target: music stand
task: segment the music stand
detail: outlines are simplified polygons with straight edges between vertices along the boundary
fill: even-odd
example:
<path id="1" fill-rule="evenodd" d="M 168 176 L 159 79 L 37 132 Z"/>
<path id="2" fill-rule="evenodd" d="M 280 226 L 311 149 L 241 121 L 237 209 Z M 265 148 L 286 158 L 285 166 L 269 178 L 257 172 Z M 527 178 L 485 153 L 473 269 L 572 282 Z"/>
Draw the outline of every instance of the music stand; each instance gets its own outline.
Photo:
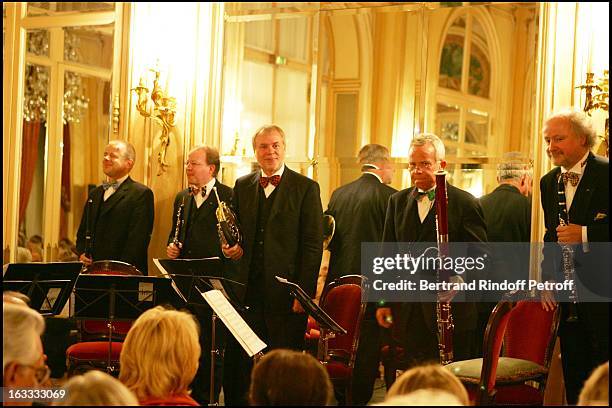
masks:
<path id="1" fill-rule="evenodd" d="M 203 294 L 209 290 L 217 288 L 236 309 L 243 309 L 230 296 L 224 283 L 243 285 L 242 283 L 227 279 L 219 276 L 223 269 L 220 257 L 197 259 L 154 259 L 154 262 L 163 275 L 171 278 L 174 287 L 187 304 L 195 306 L 208 305 Z M 215 359 L 220 353 L 216 346 L 216 325 L 217 315 L 211 307 L 211 341 L 210 388 L 209 405 L 218 405 L 214 401 L 214 385 Z"/>
<path id="2" fill-rule="evenodd" d="M 329 339 L 334 338 L 336 334 L 347 334 L 347 330 L 342 327 L 329 316 L 320 306 L 316 304 L 300 286 L 281 277 L 275 276 L 276 279 L 290 291 L 290 293 L 314 319 L 318 323 L 321 328 L 321 339 L 323 342 L 323 347 L 319 354 L 319 360 L 324 361 L 327 354 Z"/>
<path id="3" fill-rule="evenodd" d="M 69 299 L 76 280 L 82 267 L 82 262 L 52 262 L 50 263 L 23 263 L 7 264 L 3 279 L 3 290 L 10 290 L 22 293 L 28 296 L 30 300 L 30 306 L 44 316 L 59 315 Z"/>
<path id="4" fill-rule="evenodd" d="M 160 304 L 170 304 L 175 307 L 181 307 L 183 302 L 172 286 L 172 281 L 164 277 L 123 275 L 98 275 L 80 274 L 75 285 L 75 309 L 74 318 L 88 320 L 102 320 L 108 322 L 109 334 L 108 338 L 109 346 L 107 372 L 111 373 L 114 369 L 111 364 L 113 324 L 116 321 L 132 321 L 138 318 L 143 312 Z"/>

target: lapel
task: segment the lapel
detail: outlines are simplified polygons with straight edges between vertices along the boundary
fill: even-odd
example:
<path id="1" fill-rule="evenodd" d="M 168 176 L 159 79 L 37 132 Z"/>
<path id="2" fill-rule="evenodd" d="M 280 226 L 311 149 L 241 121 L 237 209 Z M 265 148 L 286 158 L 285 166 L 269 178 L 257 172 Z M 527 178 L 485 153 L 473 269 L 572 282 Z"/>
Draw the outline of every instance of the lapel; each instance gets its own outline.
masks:
<path id="1" fill-rule="evenodd" d="M 253 222 L 247 223 L 244 220 L 255 220 L 257 219 L 259 184 L 261 170 L 257 170 L 248 182 L 245 188 L 245 193 L 240 199 L 238 212 L 241 225 L 246 227 L 245 231 L 255 231 L 255 227 L 253 224 L 253 228 L 248 228 Z"/>
<path id="2" fill-rule="evenodd" d="M 295 177 L 292 170 L 290 170 L 285 164 L 285 169 L 282 176 L 279 184 L 276 188 L 276 197 L 273 203 L 268 220 L 273 220 L 283 204 L 289 202 L 292 196 L 296 184 L 294 179 Z"/>
<path id="3" fill-rule="evenodd" d="M 594 157 L 592 153 L 589 153 L 583 174 L 579 184 L 578 185 L 568 213 L 569 219 L 572 223 L 577 222 L 580 224 L 584 223 L 583 218 L 588 216 L 589 212 L 588 211 L 589 206 L 594 190 L 594 182 L 596 178 L 593 172 L 593 165 L 592 165 Z"/>
<path id="4" fill-rule="evenodd" d="M 407 194 L 405 209 L 403 219 L 400 221 L 405 234 L 402 234 L 401 239 L 408 242 L 412 242 L 417 240 L 418 230 L 418 226 L 410 227 L 413 225 L 413 221 L 416 213 L 416 220 L 420 222 L 418 214 L 418 206 L 416 198 L 416 188 L 412 188 L 414 189 Z"/>
<path id="5" fill-rule="evenodd" d="M 102 207 L 102 211 L 100 214 L 101 217 L 107 213 L 119 202 L 125 197 L 129 190 L 129 188 L 133 182 L 129 175 L 128 178 L 120 185 L 118 190 L 113 193 L 107 200 L 105 206 Z M 102 192 L 102 197 L 104 194 Z"/>
<path id="6" fill-rule="evenodd" d="M 103 201 L 104 190 L 102 186 L 99 186 L 92 194 L 90 211 L 88 215 L 89 219 L 88 220 L 88 227 L 91 234 L 93 235 L 95 230 L 99 212 L 101 205 Z"/>
<path id="7" fill-rule="evenodd" d="M 208 217 L 209 214 L 218 207 L 217 200 L 216 196 L 214 191 L 211 190 L 207 198 L 203 203 L 204 208 L 201 208 L 202 214 L 204 217 Z M 217 187 L 218 183 L 219 183 L 217 179 L 212 187 Z"/>

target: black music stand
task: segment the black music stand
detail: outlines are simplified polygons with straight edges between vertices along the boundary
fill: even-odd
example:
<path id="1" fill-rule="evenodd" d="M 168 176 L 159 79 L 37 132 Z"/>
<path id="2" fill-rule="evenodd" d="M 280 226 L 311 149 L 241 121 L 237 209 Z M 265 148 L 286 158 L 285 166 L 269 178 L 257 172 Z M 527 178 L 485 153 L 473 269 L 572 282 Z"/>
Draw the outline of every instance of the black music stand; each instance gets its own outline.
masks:
<path id="1" fill-rule="evenodd" d="M 22 263 L 8 264 L 3 279 L 3 290 L 10 290 L 22 293 L 28 296 L 30 300 L 30 306 L 44 316 L 59 315 L 69 299 L 76 280 L 82 267 L 82 262 L 52 262 L 50 263 Z"/>
<path id="2" fill-rule="evenodd" d="M 173 287 L 170 279 L 163 277 L 125 275 L 80 274 L 75 285 L 75 309 L 74 318 L 86 320 L 102 320 L 108 322 L 109 333 L 108 337 L 109 347 L 107 370 L 109 374 L 115 369 L 111 366 L 113 323 L 117 321 L 132 321 L 136 319 L 145 311 L 158 305 L 169 304 L 175 307 L 180 307 L 184 305 L 180 296 Z"/>
<path id="3" fill-rule="evenodd" d="M 154 259 L 154 263 L 158 266 L 163 275 L 168 276 L 173 280 L 175 288 L 188 305 L 197 306 L 209 305 L 204 298 L 203 293 L 213 289 L 219 290 L 237 310 L 243 309 L 232 297 L 228 292 L 231 283 L 242 286 L 244 284 L 219 276 L 223 269 L 222 262 L 219 257 L 197 259 Z M 216 346 L 216 321 L 218 317 L 211 307 L 211 340 L 210 389 L 209 405 L 218 405 L 214 401 L 214 387 L 215 359 L 220 353 Z"/>
<path id="4" fill-rule="evenodd" d="M 327 353 L 329 339 L 335 337 L 336 334 L 347 334 L 347 330 L 342 327 L 329 316 L 321 307 L 316 304 L 300 286 L 296 284 L 278 276 L 274 277 L 289 290 L 292 297 L 298 300 L 306 312 L 308 312 L 321 327 L 321 339 L 323 343 L 323 348 L 319 352 L 318 359 L 324 363 Z"/>

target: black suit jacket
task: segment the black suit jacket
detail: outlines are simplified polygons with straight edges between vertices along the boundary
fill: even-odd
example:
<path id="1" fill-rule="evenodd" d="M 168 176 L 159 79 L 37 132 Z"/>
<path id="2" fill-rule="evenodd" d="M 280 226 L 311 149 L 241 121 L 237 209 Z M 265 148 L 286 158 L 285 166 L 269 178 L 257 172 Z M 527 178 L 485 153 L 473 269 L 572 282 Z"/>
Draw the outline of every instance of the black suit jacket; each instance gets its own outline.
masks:
<path id="1" fill-rule="evenodd" d="M 570 223 L 587 226 L 587 237 L 589 242 L 609 242 L 610 238 L 609 227 L 609 162 L 607 158 L 597 156 L 589 153 L 582 177 L 578 185 L 568 214 Z M 558 178 L 561 171 L 560 167 L 556 167 L 544 176 L 540 182 L 542 207 L 544 211 L 545 231 L 544 242 L 558 242 L 556 229 L 559 224 L 558 213 Z M 560 256 L 560 248 L 555 245 L 545 244 L 542 266 L 542 280 L 550 280 L 563 281 L 563 275 L 559 264 Z M 577 277 L 586 284 L 590 283 L 597 287 L 596 270 L 587 271 L 588 268 L 582 268 L 576 273 L 585 272 L 589 273 Z M 589 258 L 594 256 L 582 252 L 582 246 L 575 246 L 575 260 L 583 262 L 589 262 Z M 608 275 L 609 268 L 605 272 L 600 270 L 601 278 Z M 602 269 L 601 262 L 598 269 Z"/>
<path id="2" fill-rule="evenodd" d="M 172 224 L 167 244 L 170 244 L 173 240 L 175 235 L 177 220 L 177 213 L 179 208 L 184 199 L 184 205 L 181 216 L 181 222 L 179 234 L 179 241 L 183 244 L 183 248 L 180 253 L 179 258 L 200 258 L 217 256 L 224 260 L 222 252 L 217 230 L 217 224 L 216 211 L 218 204 L 215 193 L 212 190 L 200 209 L 204 212 L 197 231 L 191 231 L 192 234 L 196 234 L 201 238 L 199 241 L 201 245 L 197 248 L 193 248 L 186 239 L 187 232 L 189 228 L 189 220 L 192 213 L 192 208 L 196 208 L 195 201 L 189 192 L 189 188 L 177 193 L 174 202 Z M 232 189 L 216 180 L 214 185 L 217 189 L 220 200 L 224 202 L 231 207 L 233 194 Z"/>
<path id="3" fill-rule="evenodd" d="M 264 248 L 264 265 L 265 293 L 260 294 L 264 300 L 265 310 L 277 313 L 290 313 L 292 300 L 286 288 L 276 281 L 275 274 L 298 284 L 314 299 L 319 269 L 321 264 L 323 231 L 322 222 L 322 208 L 318 183 L 285 167 L 280 183 L 276 188 L 276 194 L 265 229 Z M 242 257 L 239 261 L 236 280 L 248 284 L 249 271 L 253 254 L 258 215 L 259 183 L 261 172 L 258 170 L 236 180 L 234 191 L 234 208 L 238 216 L 244 237 Z"/>
<path id="4" fill-rule="evenodd" d="M 333 216 L 336 224 L 334 236 L 328 248 L 331 253 L 327 283 L 343 275 L 356 274 L 361 276 L 361 242 L 380 242 L 382 237 L 388 200 L 397 190 L 380 182 L 376 175 L 365 173 L 358 179 L 335 190 L 332 194 L 326 213 Z"/>
<path id="5" fill-rule="evenodd" d="M 393 194 L 390 198 L 387 210 L 383 238 L 383 242 L 437 242 L 437 236 L 435 225 L 435 204 L 424 220 L 421 228 L 414 223 L 416 219 L 418 223 L 418 204 L 416 198 L 415 188 L 411 187 Z M 458 242 L 482 243 L 487 241 L 487 234 L 481 207 L 477 199 L 467 192 L 447 184 L 449 242 Z M 431 330 L 436 330 L 435 304 L 428 302 L 404 303 L 401 307 L 401 315 L 395 317 L 396 324 L 405 328 L 407 321 L 412 313 L 423 313 L 424 319 Z M 468 302 L 452 302 L 452 311 L 455 324 L 455 333 L 475 329 L 477 315 L 474 303 Z M 486 250 L 486 246 L 475 244 L 471 253 L 474 256 L 482 256 Z M 464 274 L 462 277 L 466 282 L 473 278 L 483 278 Z"/>
<path id="6" fill-rule="evenodd" d="M 487 235 L 489 242 L 530 242 L 531 211 L 531 203 L 529 199 L 520 193 L 518 188 L 509 184 L 501 184 L 492 192 L 481 197 L 480 200 L 487 228 Z"/>
<path id="7" fill-rule="evenodd" d="M 154 198 L 152 190 L 140 183 L 133 181 L 129 176 L 108 199 L 103 205 L 104 190 L 102 186 L 97 187 L 89 194 L 77 234 L 77 251 L 81 254 L 86 252 L 86 233 L 89 229 L 92 236 L 93 249 L 91 253 L 93 261 L 106 260 L 114 260 L 126 262 L 133 265 L 146 275 L 147 271 L 147 252 L 153 226 L 154 216 Z"/>

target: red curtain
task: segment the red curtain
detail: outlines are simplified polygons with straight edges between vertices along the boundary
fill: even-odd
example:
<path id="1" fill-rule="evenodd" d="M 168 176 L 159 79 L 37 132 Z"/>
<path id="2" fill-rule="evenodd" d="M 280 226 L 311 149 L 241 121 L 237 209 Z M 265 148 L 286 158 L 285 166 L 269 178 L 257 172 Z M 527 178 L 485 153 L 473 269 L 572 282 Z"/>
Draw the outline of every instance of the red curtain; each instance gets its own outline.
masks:
<path id="1" fill-rule="evenodd" d="M 24 120 L 23 127 L 23 138 L 21 164 L 20 194 L 19 199 L 19 226 L 23 222 L 31 191 L 34 175 L 38 160 L 38 148 L 40 132 L 45 122 L 35 121 L 28 122 Z"/>

